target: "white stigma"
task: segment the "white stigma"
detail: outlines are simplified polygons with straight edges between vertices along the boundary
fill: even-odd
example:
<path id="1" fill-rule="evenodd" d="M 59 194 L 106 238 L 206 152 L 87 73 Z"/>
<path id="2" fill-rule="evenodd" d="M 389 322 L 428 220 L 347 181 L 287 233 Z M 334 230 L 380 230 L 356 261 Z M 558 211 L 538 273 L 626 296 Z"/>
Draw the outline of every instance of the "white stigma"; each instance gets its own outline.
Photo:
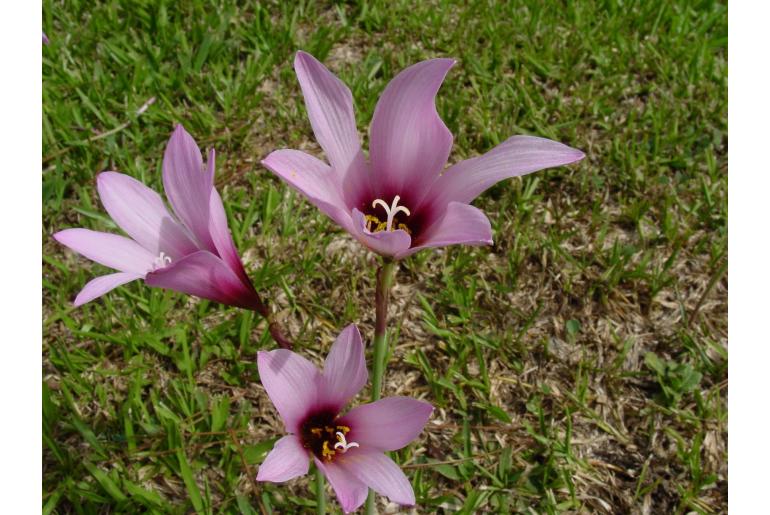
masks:
<path id="1" fill-rule="evenodd" d="M 392 204 L 389 206 L 381 199 L 377 199 L 372 202 L 372 208 L 378 207 L 376 205 L 381 205 L 387 214 L 386 231 L 390 232 L 395 215 L 399 212 L 404 212 L 408 216 L 410 216 L 410 210 L 404 206 L 398 206 L 398 202 L 400 201 L 400 196 L 396 195 L 393 200 Z"/>
<path id="2" fill-rule="evenodd" d="M 163 252 L 160 252 L 159 256 L 155 258 L 154 263 L 154 270 L 161 269 L 159 268 L 164 268 L 172 262 L 171 257 L 167 255 Z"/>
<path id="3" fill-rule="evenodd" d="M 336 432 L 336 434 L 338 441 L 334 446 L 335 449 L 340 449 L 344 453 L 349 449 L 355 447 L 359 447 L 359 444 L 355 442 L 347 442 L 345 436 L 342 432 Z"/>

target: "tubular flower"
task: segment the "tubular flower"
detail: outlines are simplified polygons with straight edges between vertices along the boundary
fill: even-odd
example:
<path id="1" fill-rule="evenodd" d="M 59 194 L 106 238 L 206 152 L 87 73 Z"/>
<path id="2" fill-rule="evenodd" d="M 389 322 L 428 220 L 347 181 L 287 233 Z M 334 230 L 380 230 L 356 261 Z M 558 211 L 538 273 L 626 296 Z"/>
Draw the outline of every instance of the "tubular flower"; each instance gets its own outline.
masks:
<path id="1" fill-rule="evenodd" d="M 430 404 L 406 397 L 390 397 L 356 407 L 341 416 L 341 411 L 364 386 L 368 378 L 361 335 L 355 325 L 348 325 L 338 337 L 327 356 L 323 372 L 298 354 L 282 349 L 258 353 L 258 368 L 262 383 L 280 415 L 289 434 L 279 439 L 259 469 L 257 481 L 283 482 L 308 473 L 310 457 L 331 484 L 345 513 L 353 512 L 366 501 L 368 487 L 400 504 L 415 505 L 413 487 L 400 469 L 384 452 L 402 448 L 419 435 L 433 410 Z"/>
<path id="2" fill-rule="evenodd" d="M 364 245 L 383 256 L 400 259 L 426 248 L 458 244 L 479 245 L 492 243 L 491 225 L 484 213 L 469 204 L 481 193 L 501 180 L 577 161 L 585 157 L 582 152 L 551 140 L 530 136 L 513 136 L 484 155 L 455 164 L 443 172 L 454 139 L 435 109 L 435 96 L 446 74 L 456 61 L 449 59 L 433 59 L 418 63 L 402 71 L 389 83 L 377 104 L 370 127 L 369 161 L 364 157 L 356 128 L 351 91 L 312 55 L 298 51 L 294 64 L 316 140 L 325 151 L 329 164 L 300 151 L 287 149 L 273 151 L 262 163 L 299 192 Z"/>
<path id="3" fill-rule="evenodd" d="M 102 203 L 113 220 L 129 237 L 81 228 L 63 230 L 53 235 L 57 241 L 91 260 L 119 271 L 92 279 L 75 298 L 74 305 L 79 306 L 110 291 L 116 287 L 137 279 L 144 279 L 147 285 L 170 289 L 230 305 L 262 312 L 266 311 L 246 274 L 230 234 L 222 201 L 214 186 L 215 152 L 210 150 L 205 168 L 197 143 L 179 124 L 170 138 L 163 160 L 163 182 L 167 198 L 176 216 L 169 212 L 158 194 L 130 176 L 114 172 L 101 172 L 97 178 L 97 188 Z"/>

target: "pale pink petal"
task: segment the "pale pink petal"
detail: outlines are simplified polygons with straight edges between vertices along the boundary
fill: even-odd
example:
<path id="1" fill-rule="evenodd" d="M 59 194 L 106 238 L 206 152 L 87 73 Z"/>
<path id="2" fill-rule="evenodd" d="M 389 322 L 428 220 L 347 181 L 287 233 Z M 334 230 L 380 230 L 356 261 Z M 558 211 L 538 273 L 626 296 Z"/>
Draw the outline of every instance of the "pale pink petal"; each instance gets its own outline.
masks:
<path id="1" fill-rule="evenodd" d="M 294 65 L 303 94 L 310 121 L 317 140 L 326 153 L 330 163 L 335 170 L 346 171 L 361 152 L 360 141 L 356 126 L 351 92 L 343 83 L 322 64 L 312 56 L 301 51 L 296 54 Z"/>
<path id="2" fill-rule="evenodd" d="M 61 231 L 53 235 L 58 242 L 91 260 L 113 269 L 142 276 L 152 269 L 156 256 L 151 253 L 134 241 L 122 236 L 80 228 Z"/>
<path id="3" fill-rule="evenodd" d="M 171 216 L 159 195 L 154 191 L 130 176 L 115 172 L 103 172 L 97 176 L 97 188 L 103 205 L 117 225 L 139 244 L 157 257 L 161 251 L 173 259 L 177 259 L 198 249 L 184 228 Z"/>
<path id="4" fill-rule="evenodd" d="M 257 362 L 261 381 L 268 395 L 281 416 L 287 432 L 294 433 L 299 431 L 299 425 L 307 414 L 318 406 L 318 391 L 321 381 L 321 377 L 317 368 L 309 361 L 300 355 L 285 349 L 279 349 L 268 352 L 259 351 Z"/>
<path id="5" fill-rule="evenodd" d="M 337 410 L 342 409 L 366 384 L 368 376 L 364 355 L 364 348 L 360 333 L 355 324 L 350 324 L 340 333 L 327 356 L 323 372 L 323 383 L 322 397 L 324 401 L 329 403 Z"/>
<path id="6" fill-rule="evenodd" d="M 358 443 L 364 447 L 369 447 L 383 451 L 389 451 L 401 449 L 417 437 L 423 429 L 434 408 L 428 403 L 407 397 L 388 397 L 374 402 L 358 406 L 349 411 L 340 421 L 351 428 L 349 439 Z"/>
<path id="7" fill-rule="evenodd" d="M 211 148 L 208 153 L 208 157 L 206 165 L 207 182 L 213 186 L 215 174 L 216 152 L 214 148 Z"/>
<path id="8" fill-rule="evenodd" d="M 207 251 L 198 251 L 170 264 L 147 275 L 144 282 L 151 286 L 165 288 L 221 303 L 246 309 L 255 309 L 258 302 L 254 291 L 239 278 L 221 258 Z"/>
<path id="9" fill-rule="evenodd" d="M 227 265 L 245 282 L 250 282 L 246 274 L 241 260 L 236 248 L 230 231 L 228 226 L 226 213 L 220 196 L 214 187 L 212 188 L 210 199 L 210 217 L 209 221 L 210 233 L 218 254 Z"/>
<path id="10" fill-rule="evenodd" d="M 389 257 L 393 257 L 407 250 L 411 243 L 411 238 L 408 233 L 401 229 L 394 231 L 383 231 L 372 233 L 365 229 L 365 215 L 357 209 L 353 209 L 353 229 L 352 234 L 363 244 L 378 254 Z"/>
<path id="11" fill-rule="evenodd" d="M 78 307 L 108 292 L 117 287 L 142 277 L 142 275 L 122 272 L 111 274 L 97 277 L 88 282 L 82 290 L 78 294 L 74 301 L 74 306 Z"/>
<path id="12" fill-rule="evenodd" d="M 166 195 L 176 214 L 196 239 L 200 248 L 214 252 L 215 248 L 209 233 L 209 208 L 210 194 L 213 184 L 214 151 L 210 152 L 208 167 L 204 169 L 200 150 L 195 141 L 181 125 L 177 125 L 169 141 L 164 154 L 163 165 L 163 182 Z"/>
<path id="13" fill-rule="evenodd" d="M 432 247 L 439 247 L 457 244 L 474 245 L 489 245 L 493 244 L 490 222 L 484 213 L 473 206 L 458 202 L 450 202 L 442 218 L 430 227 L 414 242 L 414 246 L 398 254 L 396 259 L 402 259 L 417 252 L 422 249 Z"/>
<path id="14" fill-rule="evenodd" d="M 287 435 L 278 440 L 264 461 L 259 467 L 257 478 L 258 481 L 266 481 L 280 483 L 307 474 L 309 467 L 309 452 L 303 447 L 299 438 L 294 435 Z"/>
<path id="15" fill-rule="evenodd" d="M 356 477 L 334 462 L 323 462 L 315 457 L 314 458 L 315 465 L 320 469 L 331 485 L 344 512 L 349 513 L 356 511 L 366 500 L 368 493 L 368 487 Z"/>
<path id="16" fill-rule="evenodd" d="M 293 188 L 300 192 L 312 203 L 344 229 L 352 232 L 352 222 L 349 212 L 345 207 L 339 182 L 328 165 L 314 157 L 297 150 L 284 149 L 272 152 L 261 163 L 275 173 Z"/>
<path id="17" fill-rule="evenodd" d="M 390 197 L 409 191 L 415 193 L 413 202 L 418 203 L 422 194 L 436 178 L 446 163 L 453 141 L 452 135 L 438 115 L 435 105 L 435 96 L 448 71 L 456 62 L 451 59 L 433 59 L 415 64 L 399 73 L 388 85 L 377 104 L 370 128 L 370 156 L 377 193 Z"/>
<path id="18" fill-rule="evenodd" d="M 433 199 L 434 207 L 453 201 L 469 203 L 484 191 L 498 182 L 508 178 L 524 175 L 546 168 L 568 164 L 583 159 L 585 153 L 552 140 L 531 136 L 513 136 L 482 156 L 463 161 L 449 168 L 434 184 L 429 198 Z"/>
<path id="19" fill-rule="evenodd" d="M 413 506 L 415 502 L 415 497 L 411 484 L 397 464 L 380 451 L 373 449 L 355 448 L 340 456 L 335 462 L 352 476 L 357 478 L 376 492 L 387 497 L 393 502 L 404 505 Z"/>

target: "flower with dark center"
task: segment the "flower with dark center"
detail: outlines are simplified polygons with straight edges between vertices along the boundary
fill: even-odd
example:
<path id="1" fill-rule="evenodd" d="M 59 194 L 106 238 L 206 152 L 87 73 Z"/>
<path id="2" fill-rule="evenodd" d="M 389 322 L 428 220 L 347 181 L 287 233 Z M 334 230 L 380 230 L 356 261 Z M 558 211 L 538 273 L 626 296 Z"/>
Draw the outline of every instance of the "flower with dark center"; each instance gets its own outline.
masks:
<path id="1" fill-rule="evenodd" d="M 121 285 L 142 278 L 148 285 L 171 289 L 233 306 L 265 312 L 264 306 L 247 276 L 229 231 L 222 201 L 214 186 L 215 154 L 213 149 L 209 152 L 208 162 L 204 165 L 199 147 L 182 126 L 178 124 L 169 141 L 163 158 L 163 182 L 166 195 L 174 214 L 169 211 L 159 194 L 128 175 L 111 171 L 100 173 L 97 178 L 97 187 L 102 203 L 112 219 L 129 237 L 81 228 L 65 229 L 53 235 L 58 242 L 94 261 L 118 271 L 90 280 L 73 302 L 78 306 L 90 301 Z"/>
<path id="2" fill-rule="evenodd" d="M 435 97 L 448 71 L 456 62 L 451 59 L 433 59 L 418 63 L 402 71 L 389 83 L 378 102 L 371 122 L 369 160 L 364 156 L 356 127 L 351 91 L 322 64 L 306 52 L 297 52 L 294 65 L 316 139 L 327 155 L 329 164 L 298 150 L 283 149 L 272 152 L 262 163 L 299 192 L 364 245 L 383 256 L 400 259 L 426 248 L 457 244 L 480 245 L 492 243 L 491 225 L 484 213 L 469 204 L 482 192 L 504 179 L 578 161 L 585 156 L 582 152 L 552 140 L 531 136 L 513 136 L 483 155 L 457 163 L 444 171 L 454 139 L 436 111 Z"/>
<path id="3" fill-rule="evenodd" d="M 344 511 L 352 512 L 362 505 L 370 488 L 400 504 L 411 505 L 415 503 L 414 493 L 408 480 L 399 467 L 385 453 L 405 446 L 419 435 L 433 410 L 431 404 L 406 397 L 390 397 L 356 407 L 342 415 L 342 410 L 367 382 L 368 374 L 364 358 L 364 349 L 360 334 L 355 325 L 349 325 L 338 337 L 330 351 L 322 372 L 298 354 L 283 349 L 258 353 L 258 367 L 262 383 L 284 422 L 288 435 L 281 438 L 259 468 L 257 479 L 261 481 L 283 482 L 308 473 L 310 458 L 326 477 L 334 490 Z"/>

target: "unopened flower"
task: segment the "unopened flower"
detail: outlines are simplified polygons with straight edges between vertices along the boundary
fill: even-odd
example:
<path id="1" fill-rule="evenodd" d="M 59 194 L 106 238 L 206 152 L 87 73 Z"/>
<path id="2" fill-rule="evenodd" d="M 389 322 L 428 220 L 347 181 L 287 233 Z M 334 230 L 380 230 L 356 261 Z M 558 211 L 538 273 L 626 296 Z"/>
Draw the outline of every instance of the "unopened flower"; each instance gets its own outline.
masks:
<path id="1" fill-rule="evenodd" d="M 306 52 L 298 52 L 294 64 L 316 139 L 326 154 L 330 165 L 301 151 L 285 149 L 272 152 L 262 163 L 294 188 L 368 248 L 384 256 L 401 259 L 425 248 L 458 244 L 479 245 L 492 243 L 491 225 L 484 213 L 469 204 L 481 193 L 501 180 L 577 161 L 585 157 L 582 152 L 551 140 L 530 136 L 513 136 L 484 155 L 454 164 L 443 173 L 454 139 L 436 111 L 435 96 L 446 74 L 456 61 L 449 59 L 433 59 L 418 63 L 404 70 L 391 81 L 378 101 L 370 127 L 369 161 L 364 157 L 356 127 L 351 91 L 322 64 Z"/>
<path id="2" fill-rule="evenodd" d="M 129 237 L 81 228 L 63 230 L 53 235 L 56 240 L 91 260 L 118 271 L 91 280 L 76 297 L 74 303 L 77 307 L 135 279 L 144 279 L 147 285 L 171 289 L 233 306 L 264 311 L 264 307 L 246 274 L 230 234 L 222 201 L 214 186 L 215 152 L 211 150 L 205 167 L 197 143 L 179 124 L 170 138 L 163 160 L 163 181 L 166 194 L 176 216 L 170 214 L 159 194 L 130 176 L 114 172 L 104 172 L 98 175 L 97 186 L 101 202 L 113 220 Z"/>
<path id="3" fill-rule="evenodd" d="M 260 467 L 257 479 L 261 481 L 283 482 L 308 473 L 310 458 L 331 483 L 344 512 L 353 512 L 366 501 L 368 487 L 398 504 L 415 505 L 414 491 L 401 469 L 384 453 L 404 447 L 419 435 L 433 410 L 431 404 L 406 397 L 390 397 L 356 407 L 342 415 L 342 410 L 367 382 L 368 374 L 364 358 L 364 349 L 360 334 L 355 325 L 349 325 L 338 337 L 327 356 L 323 371 L 319 371 L 312 363 L 295 353 L 282 349 L 258 353 L 258 368 L 262 383 L 283 420 L 288 435 L 279 440 Z"/>

